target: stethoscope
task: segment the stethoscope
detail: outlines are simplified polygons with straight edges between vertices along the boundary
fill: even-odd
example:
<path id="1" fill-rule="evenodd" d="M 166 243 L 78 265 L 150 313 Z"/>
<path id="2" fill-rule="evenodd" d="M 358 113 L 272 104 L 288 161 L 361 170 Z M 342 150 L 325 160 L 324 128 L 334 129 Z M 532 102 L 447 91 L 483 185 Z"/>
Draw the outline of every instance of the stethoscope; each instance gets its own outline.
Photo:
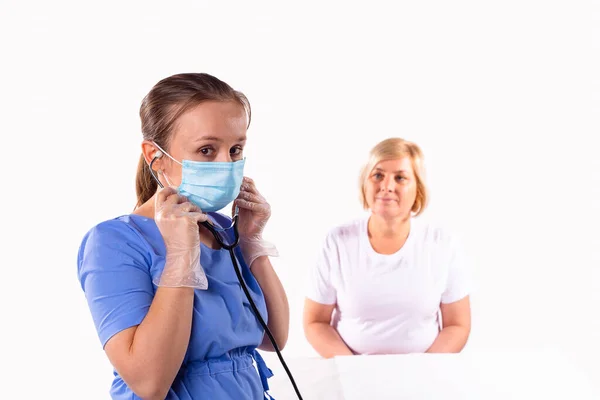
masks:
<path id="1" fill-rule="evenodd" d="M 239 218 L 237 206 L 233 215 L 231 227 L 219 229 L 213 226 L 208 220 L 199 223 L 210 231 L 220 246 L 228 251 L 233 264 L 239 282 L 251 306 L 254 313 L 262 327 L 265 331 L 276 352 L 279 359 L 288 376 L 299 399 L 302 400 L 301 394 L 289 369 L 282 356 L 279 348 L 275 340 L 251 297 L 241 273 L 234 252 L 234 248 L 239 244 L 239 234 L 237 224 Z M 162 156 L 162 151 L 156 151 L 149 165 L 149 169 L 152 176 L 160 187 L 164 189 L 164 186 L 155 174 L 152 168 L 153 163 Z M 233 227 L 234 239 L 232 243 L 228 244 L 224 242 L 222 236 L 218 232 L 224 232 Z"/>

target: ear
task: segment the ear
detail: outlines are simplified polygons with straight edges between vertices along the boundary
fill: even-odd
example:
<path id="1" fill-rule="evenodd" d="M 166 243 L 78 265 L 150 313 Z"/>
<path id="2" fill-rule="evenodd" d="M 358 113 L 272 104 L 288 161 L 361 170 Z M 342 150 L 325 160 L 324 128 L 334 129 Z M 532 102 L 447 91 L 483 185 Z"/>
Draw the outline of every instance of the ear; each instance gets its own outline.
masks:
<path id="1" fill-rule="evenodd" d="M 142 143 L 142 153 L 147 164 L 150 164 L 154 158 L 157 158 L 153 165 L 153 170 L 158 171 L 160 169 L 162 162 L 161 160 L 165 157 L 163 153 L 150 141 L 144 140 Z"/>

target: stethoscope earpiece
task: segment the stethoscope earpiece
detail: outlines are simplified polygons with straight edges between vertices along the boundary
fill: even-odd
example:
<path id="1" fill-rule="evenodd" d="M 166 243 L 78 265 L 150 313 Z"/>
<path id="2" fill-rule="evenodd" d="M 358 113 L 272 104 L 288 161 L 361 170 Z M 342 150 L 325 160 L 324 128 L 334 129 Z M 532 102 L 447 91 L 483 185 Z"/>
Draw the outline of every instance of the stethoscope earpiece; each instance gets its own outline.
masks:
<path id="1" fill-rule="evenodd" d="M 156 176 L 152 167 L 154 162 L 158 159 L 162 157 L 163 153 L 160 151 L 156 151 L 152 160 L 148 166 L 150 174 L 151 174 L 159 186 L 159 187 L 164 188 L 163 184 L 160 181 L 157 176 Z M 158 173 L 161 174 L 161 172 L 159 169 Z"/>

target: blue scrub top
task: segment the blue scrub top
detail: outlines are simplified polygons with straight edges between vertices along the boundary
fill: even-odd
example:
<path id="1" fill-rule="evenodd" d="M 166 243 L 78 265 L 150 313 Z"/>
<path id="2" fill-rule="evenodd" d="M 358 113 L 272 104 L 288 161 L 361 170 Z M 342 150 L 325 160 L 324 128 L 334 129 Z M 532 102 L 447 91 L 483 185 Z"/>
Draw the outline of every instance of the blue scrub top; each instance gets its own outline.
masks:
<path id="1" fill-rule="evenodd" d="M 273 376 L 256 349 L 263 340 L 264 331 L 254 314 L 238 280 L 228 250 L 214 250 L 201 243 L 201 263 L 208 279 L 208 290 L 195 290 L 191 336 L 182 366 L 167 396 L 167 400 L 226 399 L 267 399 L 267 378 Z M 78 253 L 78 276 L 89 306 L 102 346 L 114 335 L 123 330 L 140 324 L 148 311 L 157 288 L 152 282 L 154 277 L 160 276 L 165 262 L 165 248 L 163 239 L 154 220 L 132 214 L 102 222 L 90 230 L 84 237 Z M 260 287 L 244 261 L 239 248 L 235 248 L 235 253 L 247 287 L 263 319 L 267 322 L 266 303 Z M 113 400 L 140 399 L 128 387 L 116 371 L 110 393 Z M 220 226 L 230 226 L 231 220 L 222 214 L 208 213 L 212 220 Z M 232 240 L 233 233 L 228 230 L 228 241 Z M 255 360 L 258 370 L 253 366 Z"/>

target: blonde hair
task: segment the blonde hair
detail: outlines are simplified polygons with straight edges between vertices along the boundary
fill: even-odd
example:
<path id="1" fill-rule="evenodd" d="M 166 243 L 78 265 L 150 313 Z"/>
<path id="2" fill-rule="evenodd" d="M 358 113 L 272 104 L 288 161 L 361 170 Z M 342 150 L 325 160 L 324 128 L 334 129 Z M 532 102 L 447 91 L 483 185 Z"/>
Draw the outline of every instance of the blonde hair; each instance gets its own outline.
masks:
<path id="1" fill-rule="evenodd" d="M 359 180 L 360 196 L 360 200 L 365 210 L 369 208 L 366 200 L 364 187 L 365 183 L 375 166 L 382 161 L 399 159 L 405 157 L 410 158 L 416 180 L 417 190 L 415 201 L 411 210 L 415 216 L 419 215 L 425 210 L 428 200 L 428 190 L 425 184 L 425 171 L 422 151 L 418 145 L 400 138 L 389 138 L 380 142 L 371 149 L 367 163 L 362 167 Z"/>

